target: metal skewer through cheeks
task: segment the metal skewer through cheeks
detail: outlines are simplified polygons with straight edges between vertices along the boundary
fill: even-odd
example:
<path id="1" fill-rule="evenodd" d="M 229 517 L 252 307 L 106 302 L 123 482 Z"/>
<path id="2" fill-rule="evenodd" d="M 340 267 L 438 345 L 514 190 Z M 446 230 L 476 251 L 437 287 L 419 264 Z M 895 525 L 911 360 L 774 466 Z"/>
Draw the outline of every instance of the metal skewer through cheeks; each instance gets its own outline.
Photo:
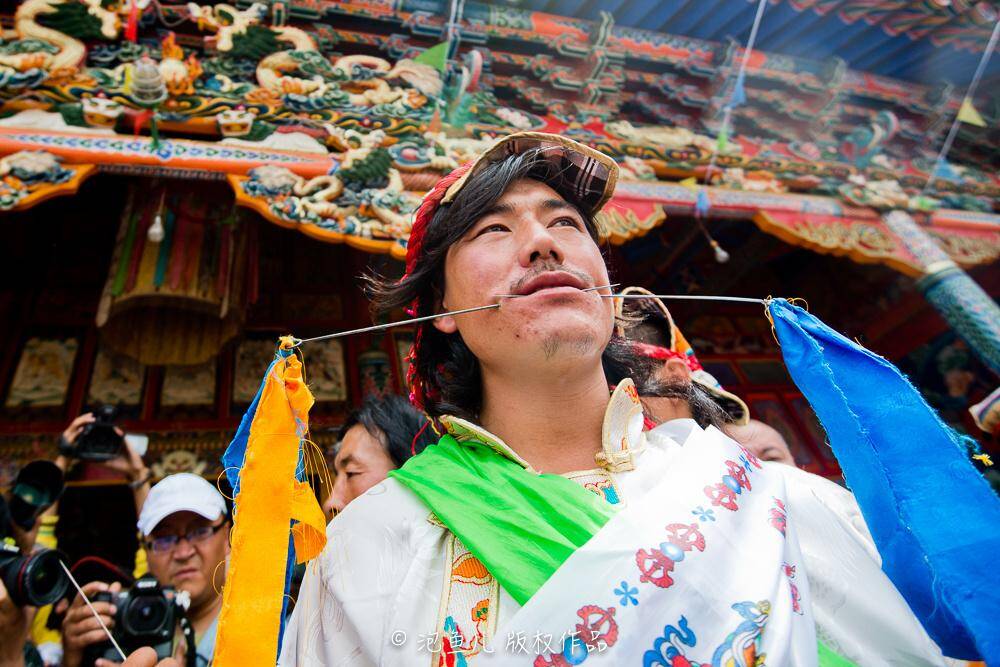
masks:
<path id="1" fill-rule="evenodd" d="M 446 312 L 377 325 L 345 331 L 304 339 L 292 338 L 292 347 L 299 347 L 303 344 L 344 337 L 352 335 L 385 330 L 391 328 L 434 320 L 446 316 L 452 316 L 487 310 L 501 307 L 502 302 Z M 646 294 L 597 294 L 602 298 L 645 299 L 655 298 L 659 299 L 682 300 L 723 301 L 760 304 L 766 305 L 768 300 L 755 298 L 715 296 L 679 295 Z M 587 292 L 618 287 L 618 283 L 586 288 L 580 291 Z M 498 299 L 506 299 L 519 298 L 527 295 L 507 294 L 496 295 Z"/>
<path id="2" fill-rule="evenodd" d="M 447 316 L 451 316 L 486 310 L 501 307 L 501 302 L 492 304 L 446 312 L 383 324 L 351 330 L 305 339 L 296 339 L 292 341 L 294 348 L 307 343 L 343 337 L 351 335 L 383 330 L 399 326 L 409 325 L 432 320 Z M 586 292 L 616 287 L 618 284 L 605 285 L 592 287 L 581 290 Z M 497 295 L 497 298 L 517 298 L 525 295 Z"/>

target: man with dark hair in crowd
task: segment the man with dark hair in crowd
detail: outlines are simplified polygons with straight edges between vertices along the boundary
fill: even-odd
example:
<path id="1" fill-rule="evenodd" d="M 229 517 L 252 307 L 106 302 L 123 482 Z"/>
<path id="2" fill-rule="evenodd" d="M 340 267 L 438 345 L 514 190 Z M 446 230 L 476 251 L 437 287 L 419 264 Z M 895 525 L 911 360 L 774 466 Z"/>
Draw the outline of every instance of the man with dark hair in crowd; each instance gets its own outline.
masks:
<path id="1" fill-rule="evenodd" d="M 714 426 L 718 428 L 748 423 L 749 411 L 742 399 L 724 389 L 714 376 L 704 370 L 697 358 L 694 350 L 680 331 L 667 307 L 658 298 L 616 300 L 616 308 L 618 333 L 626 339 L 631 349 L 652 364 L 652 372 L 656 381 L 648 389 L 651 395 L 641 394 L 647 417 L 654 423 L 663 423 L 678 419 L 693 419 L 702 427 Z M 624 295 L 652 295 L 649 291 L 640 287 L 627 287 L 620 292 Z"/>
<path id="2" fill-rule="evenodd" d="M 448 664 L 494 659 L 503 664 L 580 664 L 592 653 L 605 653 L 602 664 L 677 664 L 689 662 L 815 666 L 820 652 L 840 654 L 860 664 L 940 665 L 942 657 L 880 567 L 869 537 L 850 515 L 851 502 L 836 485 L 789 467 L 764 464 L 717 429 L 686 419 L 686 434 L 646 433 L 639 393 L 649 393 L 642 361 L 614 334 L 615 314 L 595 216 L 612 195 L 618 170 L 612 158 L 564 137 L 528 132 L 505 137 L 478 159 L 443 178 L 426 196 L 413 222 L 404 278 L 375 282 L 376 311 L 383 314 L 404 306 L 419 317 L 445 313 L 417 326 L 412 365 L 414 400 L 447 433 L 353 503 L 329 524 L 326 548 L 306 577 L 282 647 L 280 664 L 304 667 L 324 664 L 385 665 Z M 611 367 L 630 371 L 640 382 L 608 376 Z M 500 307 L 455 316 L 446 313 L 492 304 Z"/>
<path id="3" fill-rule="evenodd" d="M 743 400 L 723 388 L 716 378 L 702 367 L 694 351 L 675 322 L 668 308 L 659 298 L 618 301 L 619 332 L 628 339 L 634 350 L 653 362 L 659 386 L 653 389 L 657 396 L 642 396 L 647 416 L 655 423 L 664 423 L 676 420 L 693 419 L 702 427 L 714 425 L 762 460 L 796 465 L 788 444 L 778 431 L 761 421 L 749 418 L 749 410 Z M 640 287 L 629 287 L 622 290 L 622 294 L 643 294 L 651 297 L 651 292 Z"/>
<path id="4" fill-rule="evenodd" d="M 420 452 L 436 440 L 433 429 L 429 427 L 427 418 L 412 407 L 406 399 L 394 394 L 381 398 L 369 398 L 357 409 L 350 413 L 339 431 L 339 439 L 333 464 L 333 488 L 323 506 L 329 520 L 355 499 L 386 478 L 389 472 L 402 466 L 412 455 Z"/>

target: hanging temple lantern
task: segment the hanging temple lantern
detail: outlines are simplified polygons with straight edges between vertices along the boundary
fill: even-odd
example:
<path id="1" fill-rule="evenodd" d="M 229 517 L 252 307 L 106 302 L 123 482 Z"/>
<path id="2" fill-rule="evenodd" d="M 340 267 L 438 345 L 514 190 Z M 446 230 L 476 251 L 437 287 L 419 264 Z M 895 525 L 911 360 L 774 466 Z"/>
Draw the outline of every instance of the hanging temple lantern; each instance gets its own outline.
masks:
<path id="1" fill-rule="evenodd" d="M 132 187 L 121 222 L 111 265 L 98 310 L 97 323 L 106 345 L 147 365 L 186 365 L 203 363 L 215 356 L 223 345 L 240 331 L 251 288 L 248 278 L 253 260 L 251 229 L 238 223 L 230 198 L 209 192 L 193 192 L 187 183 L 182 197 L 164 185 L 149 187 L 147 182 Z"/>

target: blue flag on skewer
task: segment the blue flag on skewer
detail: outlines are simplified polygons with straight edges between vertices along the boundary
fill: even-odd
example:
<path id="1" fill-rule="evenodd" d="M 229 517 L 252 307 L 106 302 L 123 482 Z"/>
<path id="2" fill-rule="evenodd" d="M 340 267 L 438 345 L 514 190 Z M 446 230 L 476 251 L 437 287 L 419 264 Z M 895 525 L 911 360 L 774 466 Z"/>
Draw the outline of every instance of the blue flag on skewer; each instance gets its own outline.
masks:
<path id="1" fill-rule="evenodd" d="M 934 178 L 942 180 L 953 181 L 957 181 L 961 178 L 954 168 L 946 159 L 942 159 L 937 165 L 934 171 Z"/>
<path id="2" fill-rule="evenodd" d="M 741 73 L 737 76 L 727 107 L 732 108 L 746 104 L 747 99 L 745 89 L 745 73 Z"/>
<path id="3" fill-rule="evenodd" d="M 711 207 L 709 198 L 705 189 L 702 188 L 697 191 L 695 206 L 695 213 L 697 217 L 706 217 Z"/>
<path id="4" fill-rule="evenodd" d="M 946 656 L 1000 665 L 1000 589 L 996 585 L 996 560 L 1000 550 L 1000 499 L 973 466 L 960 436 L 948 427 L 893 364 L 833 331 L 814 316 L 780 298 L 769 302 L 768 307 L 787 368 L 825 428 L 848 485 L 854 493 L 883 561 L 882 567 L 930 635 Z"/>

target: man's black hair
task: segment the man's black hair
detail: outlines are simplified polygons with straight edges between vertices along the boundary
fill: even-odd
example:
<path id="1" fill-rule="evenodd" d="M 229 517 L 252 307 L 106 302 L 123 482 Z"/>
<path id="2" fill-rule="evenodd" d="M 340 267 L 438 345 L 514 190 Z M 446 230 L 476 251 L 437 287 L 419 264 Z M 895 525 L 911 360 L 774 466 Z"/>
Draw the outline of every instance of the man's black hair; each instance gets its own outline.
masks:
<path id="1" fill-rule="evenodd" d="M 640 396 L 674 398 L 686 401 L 694 419 L 701 427 L 715 426 L 721 430 L 724 425 L 731 423 L 735 420 L 722 403 L 730 404 L 734 402 L 713 395 L 698 382 L 664 382 L 654 379 L 655 373 L 664 362 L 657 360 L 649 360 L 651 368 L 646 380 L 637 386 Z M 623 315 L 623 323 L 628 340 L 669 348 L 671 344 L 669 332 L 670 323 L 660 310 L 656 309 L 651 302 L 640 300 L 638 305 L 628 304 Z M 738 406 L 733 405 L 731 409 L 736 410 Z"/>
<path id="2" fill-rule="evenodd" d="M 473 173 L 452 202 L 440 205 L 425 230 L 421 253 L 411 274 L 401 281 L 368 277 L 373 315 L 382 316 L 418 301 L 417 317 L 437 313 L 443 296 L 445 260 L 449 248 L 463 237 L 493 206 L 515 181 L 527 178 L 549 185 L 580 213 L 587 231 L 596 244 L 600 242 L 599 226 L 570 188 L 563 187 L 564 180 L 558 167 L 542 157 L 537 148 L 490 164 Z M 436 329 L 430 321 L 419 325 L 421 340 L 418 358 L 412 361 L 428 389 L 423 408 L 434 418 L 448 414 L 475 421 L 483 402 L 479 362 L 457 332 L 448 335 Z M 604 352 L 605 367 L 612 363 L 621 373 L 629 374 L 643 364 L 641 359 L 625 345 L 611 344 Z"/>
<path id="3" fill-rule="evenodd" d="M 390 395 L 384 398 L 367 398 L 361 407 L 351 412 L 339 431 L 338 438 L 342 440 L 348 430 L 357 425 L 361 425 L 373 437 L 381 443 L 397 468 L 402 466 L 412 455 L 411 447 L 418 453 L 428 446 L 436 442 L 435 432 L 428 424 L 427 418 L 419 412 L 405 399 L 396 395 Z M 416 437 L 422 428 L 423 432 Z"/>

